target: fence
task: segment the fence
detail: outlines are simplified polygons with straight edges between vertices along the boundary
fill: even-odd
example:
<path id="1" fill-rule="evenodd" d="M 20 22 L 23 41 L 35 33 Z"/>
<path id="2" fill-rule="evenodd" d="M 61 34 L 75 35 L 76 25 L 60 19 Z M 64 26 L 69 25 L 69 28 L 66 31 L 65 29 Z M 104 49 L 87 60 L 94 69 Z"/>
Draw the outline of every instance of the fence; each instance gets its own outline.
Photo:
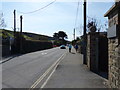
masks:
<path id="1" fill-rule="evenodd" d="M 45 42 L 44 40 L 44 42 L 32 40 L 22 40 L 22 44 L 21 45 L 20 40 L 15 40 L 17 41 L 15 46 L 14 43 L 12 46 L 11 44 L 11 49 L 10 51 L 10 46 L 9 41 L 5 42 L 3 42 L 1 46 L 2 48 L 2 56 L 7 56 L 11 54 L 24 53 L 22 54 L 26 53 L 33 52 L 41 50 L 48 49 L 52 48 L 53 46 L 51 42 L 46 42 L 48 41 Z"/>

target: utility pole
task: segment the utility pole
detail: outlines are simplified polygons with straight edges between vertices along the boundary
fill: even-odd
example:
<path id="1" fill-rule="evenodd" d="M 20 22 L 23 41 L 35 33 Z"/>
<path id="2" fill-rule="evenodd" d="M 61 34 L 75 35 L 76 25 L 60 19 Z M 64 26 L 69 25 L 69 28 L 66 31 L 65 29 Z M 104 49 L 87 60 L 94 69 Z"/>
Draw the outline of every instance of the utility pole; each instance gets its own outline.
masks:
<path id="1" fill-rule="evenodd" d="M 84 11 L 83 9 L 84 13 L 84 36 L 83 34 L 84 38 L 84 53 L 83 60 L 83 64 L 87 64 L 86 57 L 86 46 L 87 42 L 86 29 L 86 0 L 84 0 Z"/>
<path id="2" fill-rule="evenodd" d="M 75 27 L 73 32 L 74 32 L 73 36 L 75 41 Z"/>
<path id="3" fill-rule="evenodd" d="M 13 14 L 14 12 L 14 39 L 16 37 L 15 33 L 16 35 L 16 10 L 14 10 Z"/>
<path id="4" fill-rule="evenodd" d="M 86 35 L 86 0 L 84 0 L 84 35 Z"/>
<path id="5" fill-rule="evenodd" d="M 17 44 L 16 39 L 16 11 L 15 9 L 13 13 L 14 15 L 14 36 L 13 34 L 14 38 L 14 45 L 13 52 L 16 53 L 16 42 Z"/>
<path id="6" fill-rule="evenodd" d="M 20 19 L 20 53 L 22 53 L 22 20 L 23 18 L 21 14 Z"/>

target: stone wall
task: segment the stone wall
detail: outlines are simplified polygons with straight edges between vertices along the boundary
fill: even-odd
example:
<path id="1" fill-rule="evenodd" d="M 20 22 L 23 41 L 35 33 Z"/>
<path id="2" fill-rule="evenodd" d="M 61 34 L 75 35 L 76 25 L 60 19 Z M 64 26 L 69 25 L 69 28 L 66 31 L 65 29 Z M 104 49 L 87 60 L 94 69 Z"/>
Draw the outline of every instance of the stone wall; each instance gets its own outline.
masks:
<path id="1" fill-rule="evenodd" d="M 105 16 L 107 16 L 109 20 L 109 28 L 114 25 L 115 25 L 119 26 L 116 28 L 117 33 L 115 37 L 112 37 L 108 38 L 108 48 L 109 46 L 108 51 L 109 57 L 108 55 L 109 61 L 109 84 L 111 88 L 119 88 L 120 90 L 120 2 L 119 2 L 114 5 L 113 6 L 108 12 Z"/>
<path id="2" fill-rule="evenodd" d="M 96 43 L 97 45 L 96 40 L 97 36 L 98 38 L 98 33 L 94 32 L 90 32 L 87 36 L 87 51 L 86 49 L 87 53 L 87 65 L 91 71 L 96 72 L 97 72 L 97 63 L 96 54 L 97 56 L 96 52 L 97 54 L 96 50 L 97 52 L 96 47 Z"/>
<path id="3" fill-rule="evenodd" d="M 110 87 L 115 88 L 120 88 L 120 45 L 118 45 L 118 38 L 113 38 L 115 39 L 109 39 L 108 43 L 109 41 L 109 83 Z"/>
<path id="4" fill-rule="evenodd" d="M 87 65 L 90 69 L 90 35 L 88 33 L 87 38 L 87 51 L 86 49 L 87 53 L 87 59 L 86 57 L 87 61 Z"/>
<path id="5" fill-rule="evenodd" d="M 87 51 L 86 49 L 87 53 L 87 65 L 91 71 L 98 73 L 101 72 L 107 72 L 108 74 L 108 43 L 106 35 L 106 32 L 89 32 L 89 34 L 87 36 Z"/>

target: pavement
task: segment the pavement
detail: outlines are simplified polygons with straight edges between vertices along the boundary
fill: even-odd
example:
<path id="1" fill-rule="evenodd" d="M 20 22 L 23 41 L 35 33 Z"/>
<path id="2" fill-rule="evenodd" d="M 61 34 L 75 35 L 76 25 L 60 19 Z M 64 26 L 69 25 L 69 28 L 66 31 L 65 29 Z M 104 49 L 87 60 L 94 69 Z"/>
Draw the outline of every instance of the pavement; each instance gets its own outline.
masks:
<path id="1" fill-rule="evenodd" d="M 60 62 L 55 71 L 51 76 L 50 79 L 49 77 L 47 82 L 46 80 L 46 84 L 44 84 L 43 88 L 107 88 L 108 86 L 106 84 L 106 79 L 90 71 L 88 67 L 87 66 L 83 64 L 83 57 L 80 53 L 76 53 L 74 49 L 73 48 L 71 53 L 68 52 L 61 62 Z"/>

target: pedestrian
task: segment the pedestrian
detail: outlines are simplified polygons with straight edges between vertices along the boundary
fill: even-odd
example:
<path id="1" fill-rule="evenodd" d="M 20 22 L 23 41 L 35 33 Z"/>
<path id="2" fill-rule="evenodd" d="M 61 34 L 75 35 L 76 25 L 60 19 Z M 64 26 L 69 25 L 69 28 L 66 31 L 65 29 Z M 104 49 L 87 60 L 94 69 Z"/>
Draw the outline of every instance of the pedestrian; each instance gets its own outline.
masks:
<path id="1" fill-rule="evenodd" d="M 69 44 L 69 52 L 71 52 L 72 46 L 73 45 Z"/>
<path id="2" fill-rule="evenodd" d="M 75 46 L 76 51 L 77 53 L 78 47 L 77 43 Z"/>

